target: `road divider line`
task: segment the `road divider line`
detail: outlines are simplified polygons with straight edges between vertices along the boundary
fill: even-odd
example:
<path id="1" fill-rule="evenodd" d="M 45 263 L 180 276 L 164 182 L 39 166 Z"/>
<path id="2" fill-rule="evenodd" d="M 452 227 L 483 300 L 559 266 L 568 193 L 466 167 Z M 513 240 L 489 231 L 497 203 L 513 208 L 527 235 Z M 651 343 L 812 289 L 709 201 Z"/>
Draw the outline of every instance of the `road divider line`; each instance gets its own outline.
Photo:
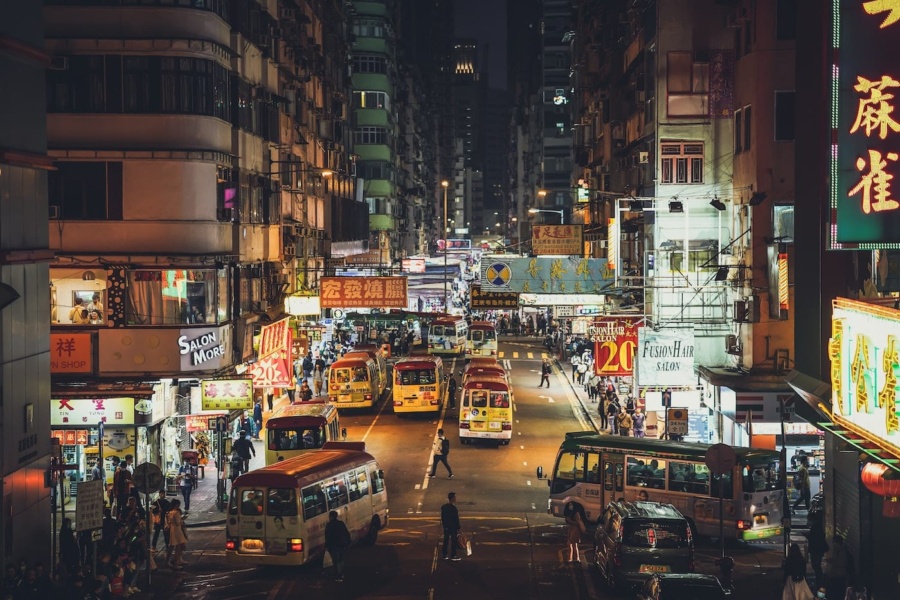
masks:
<path id="1" fill-rule="evenodd" d="M 526 480 L 526 484 L 527 486 L 531 486 L 532 485 L 531 480 Z"/>

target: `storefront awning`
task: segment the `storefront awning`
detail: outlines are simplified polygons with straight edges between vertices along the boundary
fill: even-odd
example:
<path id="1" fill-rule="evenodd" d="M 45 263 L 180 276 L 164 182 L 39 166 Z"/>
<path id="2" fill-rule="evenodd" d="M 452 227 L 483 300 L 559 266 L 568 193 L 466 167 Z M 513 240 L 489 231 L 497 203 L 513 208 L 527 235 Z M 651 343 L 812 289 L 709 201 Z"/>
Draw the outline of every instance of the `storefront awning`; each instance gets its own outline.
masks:
<path id="1" fill-rule="evenodd" d="M 858 451 L 866 454 L 875 461 L 882 463 L 894 471 L 900 474 L 900 456 L 895 455 L 887 449 L 880 446 L 870 441 L 849 429 L 829 421 L 827 422 L 821 422 L 817 424 L 820 428 L 828 431 L 854 447 Z"/>
<path id="2" fill-rule="evenodd" d="M 74 384 L 57 384 L 51 386 L 51 397 L 56 398 L 62 397 L 67 398 L 88 398 L 121 397 L 148 398 L 152 397 L 154 393 L 153 383 L 96 383 Z"/>
<path id="3" fill-rule="evenodd" d="M 794 401 L 794 408 L 797 415 L 811 423 L 831 422 L 831 385 L 793 369 L 784 379 L 785 383 L 795 392 L 796 397 L 803 402 Z"/>

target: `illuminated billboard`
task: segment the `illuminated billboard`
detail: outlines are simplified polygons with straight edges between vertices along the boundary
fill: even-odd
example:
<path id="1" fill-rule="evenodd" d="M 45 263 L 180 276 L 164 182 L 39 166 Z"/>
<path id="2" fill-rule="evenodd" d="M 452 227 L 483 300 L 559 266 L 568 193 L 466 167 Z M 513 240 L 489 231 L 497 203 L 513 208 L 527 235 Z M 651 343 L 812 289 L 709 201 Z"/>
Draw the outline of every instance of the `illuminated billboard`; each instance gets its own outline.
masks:
<path id="1" fill-rule="evenodd" d="M 831 214 L 830 245 L 832 249 L 874 248 L 900 248 L 900 182 L 892 181 L 900 172 L 900 114 L 894 112 L 900 101 L 900 67 L 896 60 L 896 49 L 900 40 L 900 2 L 845 0 L 832 0 L 833 38 L 831 117 L 832 139 L 830 175 L 830 200 Z"/>
<path id="2" fill-rule="evenodd" d="M 900 454 L 900 413 L 897 406 L 898 374 L 900 374 L 900 310 L 841 298 L 835 300 L 832 321 L 832 334 L 828 348 L 831 365 L 832 405 L 833 418 L 836 423 L 879 445 L 889 445 Z"/>

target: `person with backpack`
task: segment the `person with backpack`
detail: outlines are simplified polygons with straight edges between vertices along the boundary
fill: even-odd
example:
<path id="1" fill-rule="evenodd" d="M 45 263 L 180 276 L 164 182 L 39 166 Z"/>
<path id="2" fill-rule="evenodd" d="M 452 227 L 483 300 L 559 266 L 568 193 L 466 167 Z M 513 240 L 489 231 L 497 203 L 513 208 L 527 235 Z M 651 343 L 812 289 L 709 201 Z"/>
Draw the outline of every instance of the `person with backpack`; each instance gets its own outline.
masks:
<path id="1" fill-rule="evenodd" d="M 802 502 L 804 503 L 807 511 L 809 511 L 810 505 L 810 480 L 808 470 L 806 456 L 800 460 L 800 466 L 796 474 L 794 475 L 793 484 L 799 495 L 793 506 L 793 512 L 796 512 L 798 505 Z"/>
<path id="2" fill-rule="evenodd" d="M 618 421 L 617 417 L 619 412 L 619 408 L 615 398 L 608 394 L 607 393 L 608 402 L 606 412 L 609 425 L 609 432 L 613 434 L 618 434 Z"/>
<path id="3" fill-rule="evenodd" d="M 433 457 L 432 468 L 429 477 L 434 479 L 436 472 L 436 468 L 439 463 L 443 463 L 448 471 L 448 479 L 453 479 L 453 474 L 452 469 L 447 460 L 449 454 L 450 448 L 449 440 L 445 437 L 443 429 L 439 429 L 438 434 L 433 447 Z"/>
<path id="4" fill-rule="evenodd" d="M 344 566 L 344 554 L 351 544 L 351 536 L 346 526 L 338 517 L 338 511 L 332 510 L 329 514 L 329 520 L 325 527 L 324 533 L 325 545 L 327 550 L 331 556 L 335 575 L 335 581 L 339 582 L 343 582 Z"/>
<path id="5" fill-rule="evenodd" d="M 255 449 L 250 439 L 248 439 L 247 432 L 242 430 L 240 432 L 239 439 L 233 442 L 232 447 L 233 452 L 238 454 L 243 461 L 242 472 L 247 472 L 249 469 L 249 463 L 251 456 L 255 457 Z"/>

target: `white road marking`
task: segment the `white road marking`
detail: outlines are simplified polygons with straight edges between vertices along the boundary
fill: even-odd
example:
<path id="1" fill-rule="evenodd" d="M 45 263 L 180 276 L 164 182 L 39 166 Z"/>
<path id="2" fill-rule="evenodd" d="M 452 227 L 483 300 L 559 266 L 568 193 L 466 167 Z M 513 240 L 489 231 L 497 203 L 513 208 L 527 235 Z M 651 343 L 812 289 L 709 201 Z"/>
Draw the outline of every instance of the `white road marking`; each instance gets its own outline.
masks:
<path id="1" fill-rule="evenodd" d="M 524 450 L 524 445 L 520 446 L 520 449 L 523 450 Z"/>
<path id="2" fill-rule="evenodd" d="M 548 396 L 540 395 L 537 397 L 547 399 L 549 403 L 555 403 L 555 401 L 552 397 Z"/>
<path id="3" fill-rule="evenodd" d="M 527 464 L 527 461 L 523 461 L 523 466 L 527 466 L 528 462 Z"/>
<path id="4" fill-rule="evenodd" d="M 536 510 L 536 506 L 533 502 L 531 505 L 532 510 Z"/>
<path id="5" fill-rule="evenodd" d="M 421 484 L 416 484 L 414 489 L 418 490 L 421 489 Z"/>
<path id="6" fill-rule="evenodd" d="M 531 480 L 527 480 L 526 484 L 528 485 L 526 486 L 531 486 Z"/>

